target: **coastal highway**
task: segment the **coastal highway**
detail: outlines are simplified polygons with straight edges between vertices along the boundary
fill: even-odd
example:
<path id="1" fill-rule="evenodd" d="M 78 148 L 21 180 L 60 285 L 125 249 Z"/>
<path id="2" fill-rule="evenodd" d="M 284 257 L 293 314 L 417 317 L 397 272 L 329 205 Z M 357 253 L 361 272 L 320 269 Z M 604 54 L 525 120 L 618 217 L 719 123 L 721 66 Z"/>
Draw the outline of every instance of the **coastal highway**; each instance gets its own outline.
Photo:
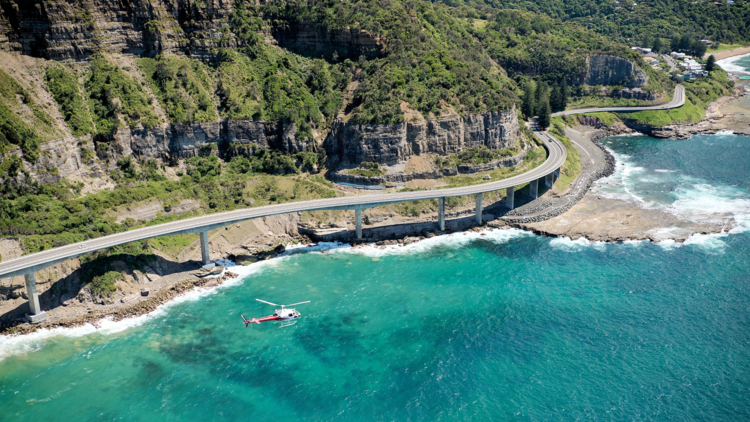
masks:
<path id="1" fill-rule="evenodd" d="M 251 219 L 280 214 L 319 210 L 348 210 L 363 209 L 395 203 L 419 200 L 479 194 L 517 186 L 544 177 L 561 168 L 566 159 L 567 153 L 565 147 L 556 139 L 545 132 L 534 132 L 542 140 L 549 155 L 544 163 L 528 172 L 503 180 L 478 185 L 446 189 L 339 197 L 263 206 L 213 214 L 151 226 L 88 240 L 84 242 L 58 247 L 0 263 L 0 277 L 8 277 L 26 274 L 87 253 L 134 241 L 175 234 L 202 232 Z"/>
<path id="2" fill-rule="evenodd" d="M 134 241 L 175 234 L 203 232 L 246 220 L 280 214 L 320 210 L 359 210 L 388 204 L 418 200 L 473 195 L 514 187 L 546 176 L 560 169 L 566 160 L 567 152 L 562 143 L 544 131 L 533 132 L 543 143 L 548 152 L 547 160 L 541 165 L 523 174 L 499 181 L 471 186 L 434 190 L 363 195 L 295 202 L 244 209 L 196 217 L 147 227 L 88 240 L 84 242 L 63 246 L 13 259 L 0 263 L 0 278 L 29 274 L 60 262 L 91 252 Z M 678 84 L 672 101 L 666 105 L 645 107 L 620 107 L 576 109 L 553 114 L 553 116 L 609 111 L 625 111 L 658 110 L 680 107 L 685 101 L 684 88 Z"/>
<path id="3" fill-rule="evenodd" d="M 595 107 L 569 110 L 553 113 L 551 117 L 589 113 L 604 112 L 628 112 L 652 110 L 664 110 L 681 107 L 685 102 L 685 91 L 683 85 L 677 85 L 672 100 L 668 103 L 661 105 L 637 107 Z"/>

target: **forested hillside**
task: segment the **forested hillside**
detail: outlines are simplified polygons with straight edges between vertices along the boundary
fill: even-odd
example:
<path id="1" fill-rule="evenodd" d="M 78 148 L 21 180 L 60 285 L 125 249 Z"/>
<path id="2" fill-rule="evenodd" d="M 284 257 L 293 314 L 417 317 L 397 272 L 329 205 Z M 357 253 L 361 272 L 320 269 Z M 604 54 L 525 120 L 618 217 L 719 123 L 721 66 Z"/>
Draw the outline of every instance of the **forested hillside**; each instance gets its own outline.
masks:
<path id="1" fill-rule="evenodd" d="M 738 0 L 731 6 L 724 0 L 718 5 L 712 1 L 670 0 L 647 0 L 643 1 L 623 0 L 569 0 L 563 1 L 541 0 L 513 0 L 509 1 L 491 0 L 443 0 L 444 3 L 456 7 L 458 16 L 477 18 L 484 18 L 493 14 L 496 9 L 518 9 L 542 13 L 565 22 L 576 22 L 612 39 L 633 45 L 640 44 L 651 48 L 656 41 L 665 49 L 669 49 L 671 40 L 686 35 L 694 40 L 707 39 L 724 43 L 750 43 L 750 1 Z"/>
<path id="2" fill-rule="evenodd" d="M 148 222 L 120 218 L 124 209 L 153 200 L 161 210 L 151 223 L 207 212 L 336 195 L 331 183 L 316 173 L 329 165 L 332 172 L 346 159 L 350 165 L 391 165 L 425 153 L 441 155 L 439 162 L 467 151 L 482 151 L 488 156 L 527 148 L 538 158 L 518 119 L 548 114 L 573 102 L 620 101 L 627 90 L 629 101 L 654 101 L 668 98 L 675 83 L 665 71 L 656 72 L 623 42 L 628 37 L 556 9 L 545 10 L 546 3 L 448 5 L 417 0 L 302 1 L 287 0 L 260 4 L 250 0 L 193 2 L 188 0 L 138 2 L 17 0 L 0 0 L 0 51 L 0 234 L 23 237 L 26 250 L 36 250 L 128 229 Z M 193 211 L 174 215 L 171 207 L 189 203 Z"/>

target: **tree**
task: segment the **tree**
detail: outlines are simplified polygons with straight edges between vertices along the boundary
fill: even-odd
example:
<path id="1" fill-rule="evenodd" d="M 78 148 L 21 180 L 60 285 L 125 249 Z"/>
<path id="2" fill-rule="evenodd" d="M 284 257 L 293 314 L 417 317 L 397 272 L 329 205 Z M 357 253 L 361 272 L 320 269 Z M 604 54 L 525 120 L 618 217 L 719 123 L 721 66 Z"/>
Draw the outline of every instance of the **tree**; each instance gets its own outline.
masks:
<path id="1" fill-rule="evenodd" d="M 715 55 L 710 55 L 707 60 L 706 62 L 705 69 L 706 71 L 711 72 L 715 70 L 716 68 L 716 63 L 715 65 L 716 60 L 714 56 Z"/>
<path id="2" fill-rule="evenodd" d="M 539 115 L 541 105 L 543 101 L 549 101 L 549 89 L 545 82 L 540 81 L 536 84 L 535 101 L 535 114 Z"/>
<path id="3" fill-rule="evenodd" d="M 534 92 L 534 87 L 531 81 L 527 81 L 524 90 L 522 108 L 522 112 L 527 119 L 528 119 L 534 116 L 535 103 Z"/>
<path id="4" fill-rule="evenodd" d="M 662 53 L 663 51 L 663 44 L 661 38 L 657 37 L 654 40 L 652 47 L 652 50 L 657 53 Z"/>
<path id="5" fill-rule="evenodd" d="M 538 118 L 538 123 L 541 128 L 545 130 L 550 126 L 551 122 L 551 112 L 549 100 L 545 95 L 542 100 L 541 104 L 539 105 Z"/>
<path id="6" fill-rule="evenodd" d="M 568 97 L 570 96 L 570 90 L 564 78 L 560 83 L 561 101 L 560 110 L 565 110 L 567 106 Z"/>
<path id="7" fill-rule="evenodd" d="M 555 84 L 552 88 L 550 92 L 550 101 L 549 99 L 550 106 L 553 111 L 560 111 L 562 106 L 563 101 L 562 97 L 562 93 L 559 85 Z"/>

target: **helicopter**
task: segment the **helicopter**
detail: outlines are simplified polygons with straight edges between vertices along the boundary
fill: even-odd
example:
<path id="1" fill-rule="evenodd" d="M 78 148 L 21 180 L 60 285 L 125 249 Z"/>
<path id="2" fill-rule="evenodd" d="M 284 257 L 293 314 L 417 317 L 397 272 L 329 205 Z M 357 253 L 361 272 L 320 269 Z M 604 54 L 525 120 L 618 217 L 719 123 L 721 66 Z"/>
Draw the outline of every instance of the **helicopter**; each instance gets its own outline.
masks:
<path id="1" fill-rule="evenodd" d="M 296 324 L 296 319 L 300 317 L 300 313 L 294 309 L 286 309 L 286 307 L 302 304 L 310 303 L 310 301 L 301 302 L 288 305 L 280 305 L 258 299 L 256 299 L 257 301 L 271 305 L 280 307 L 282 309 L 276 309 L 273 315 L 260 318 L 254 318 L 247 320 L 242 314 L 241 316 L 246 328 L 250 323 L 262 324 L 260 322 L 280 320 L 281 322 L 281 327 L 287 327 Z"/>

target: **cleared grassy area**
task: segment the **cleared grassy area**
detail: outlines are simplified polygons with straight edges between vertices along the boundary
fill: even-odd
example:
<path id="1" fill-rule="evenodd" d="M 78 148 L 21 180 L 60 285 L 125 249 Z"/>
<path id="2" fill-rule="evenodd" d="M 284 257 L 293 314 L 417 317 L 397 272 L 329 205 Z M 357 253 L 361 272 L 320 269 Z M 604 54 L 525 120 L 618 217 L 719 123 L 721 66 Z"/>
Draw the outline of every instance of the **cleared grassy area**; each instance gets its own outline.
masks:
<path id="1" fill-rule="evenodd" d="M 199 235 L 200 234 L 194 233 L 184 234 L 166 236 L 150 239 L 147 241 L 149 246 L 154 248 L 167 255 L 172 258 L 176 258 L 181 253 L 193 242 L 198 239 Z"/>
<path id="2" fill-rule="evenodd" d="M 552 119 L 552 125 L 548 131 L 564 144 L 567 152 L 566 160 L 562 168 L 559 181 L 557 183 L 558 188 L 562 190 L 566 188 L 577 178 L 582 174 L 582 168 L 580 162 L 580 155 L 578 151 L 574 146 L 571 140 L 565 135 L 564 128 L 563 118 L 557 117 Z"/>
<path id="3" fill-rule="evenodd" d="M 706 52 L 706 55 L 710 55 L 713 53 L 717 53 L 719 52 L 737 48 L 746 47 L 749 45 L 739 44 L 720 44 L 719 48 L 717 48 L 709 47 Z"/>

